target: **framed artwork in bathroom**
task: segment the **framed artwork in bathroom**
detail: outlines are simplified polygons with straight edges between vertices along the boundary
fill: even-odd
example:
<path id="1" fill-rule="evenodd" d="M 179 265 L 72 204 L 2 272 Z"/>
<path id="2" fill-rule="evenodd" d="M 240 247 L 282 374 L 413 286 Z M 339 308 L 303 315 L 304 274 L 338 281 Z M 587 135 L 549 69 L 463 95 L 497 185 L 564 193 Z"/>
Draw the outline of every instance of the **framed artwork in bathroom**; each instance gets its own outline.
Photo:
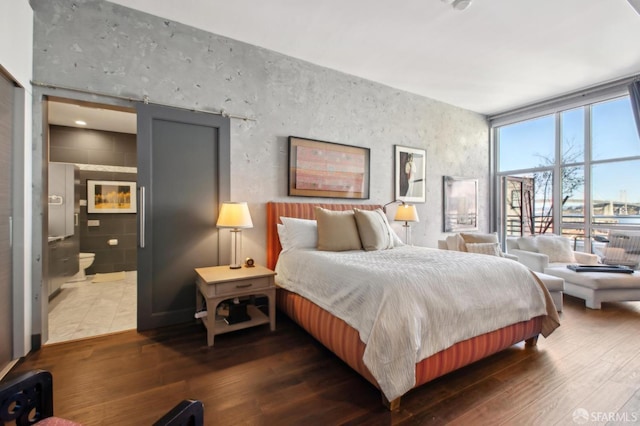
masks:
<path id="1" fill-rule="evenodd" d="M 136 182 L 120 181 L 87 180 L 87 213 L 136 213 L 137 200 L 136 197 Z"/>

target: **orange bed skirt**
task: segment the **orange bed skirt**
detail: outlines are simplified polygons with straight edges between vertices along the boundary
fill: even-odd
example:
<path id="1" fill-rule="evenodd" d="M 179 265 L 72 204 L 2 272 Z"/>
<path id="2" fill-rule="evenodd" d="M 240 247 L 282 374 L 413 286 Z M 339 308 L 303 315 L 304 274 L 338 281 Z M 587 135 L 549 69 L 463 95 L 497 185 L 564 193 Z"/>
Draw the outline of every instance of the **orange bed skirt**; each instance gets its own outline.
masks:
<path id="1" fill-rule="evenodd" d="M 359 333 L 345 322 L 307 299 L 297 294 L 278 287 L 277 292 L 277 306 L 292 319 L 357 372 L 377 387 L 379 387 L 375 379 L 364 364 L 363 359 L 365 344 L 359 339 Z M 521 322 L 460 342 L 419 362 L 416 366 L 416 381 L 414 388 L 438 377 L 493 354 L 509 347 L 516 343 L 535 337 L 540 333 L 542 324 L 542 317 L 537 317 L 527 321 Z"/>

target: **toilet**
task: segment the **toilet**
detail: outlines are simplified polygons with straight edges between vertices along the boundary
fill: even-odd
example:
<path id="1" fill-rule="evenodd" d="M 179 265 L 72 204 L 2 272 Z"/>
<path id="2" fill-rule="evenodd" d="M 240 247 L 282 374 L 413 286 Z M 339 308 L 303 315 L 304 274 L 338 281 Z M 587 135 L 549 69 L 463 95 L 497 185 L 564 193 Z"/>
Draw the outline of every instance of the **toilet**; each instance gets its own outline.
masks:
<path id="1" fill-rule="evenodd" d="M 74 275 L 68 282 L 74 282 L 85 281 L 86 277 L 86 272 L 85 274 L 86 269 L 90 267 L 93 263 L 95 258 L 95 253 L 89 253 L 79 252 L 79 272 Z"/>

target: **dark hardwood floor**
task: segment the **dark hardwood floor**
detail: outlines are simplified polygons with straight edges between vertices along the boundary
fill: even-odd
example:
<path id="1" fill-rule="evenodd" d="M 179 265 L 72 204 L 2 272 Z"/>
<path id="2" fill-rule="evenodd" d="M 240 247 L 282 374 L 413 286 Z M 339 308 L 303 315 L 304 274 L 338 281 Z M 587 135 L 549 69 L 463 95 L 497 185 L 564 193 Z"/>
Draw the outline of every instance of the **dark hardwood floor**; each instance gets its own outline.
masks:
<path id="1" fill-rule="evenodd" d="M 583 301 L 565 296 L 565 312 L 561 315 L 562 326 L 547 339 L 541 338 L 535 348 L 527 349 L 521 344 L 434 381 L 403 396 L 400 411 L 390 413 L 382 406 L 379 392 L 282 314 L 278 316 L 277 331 L 270 333 L 267 325 L 215 337 L 215 348 L 207 348 L 204 327 L 194 324 L 142 333 L 132 331 L 79 341 L 49 345 L 20 362 L 11 373 L 38 368 L 50 370 L 54 378 L 54 405 L 56 415 L 89 425 L 149 425 L 180 400 L 186 398 L 200 399 L 205 404 L 205 425 L 303 425 L 361 424 L 365 425 L 482 424 L 492 425 L 507 424 L 561 425 L 574 424 L 574 414 L 587 413 L 589 424 L 631 424 L 640 422 L 640 302 L 605 303 L 601 311 L 585 309 Z"/>

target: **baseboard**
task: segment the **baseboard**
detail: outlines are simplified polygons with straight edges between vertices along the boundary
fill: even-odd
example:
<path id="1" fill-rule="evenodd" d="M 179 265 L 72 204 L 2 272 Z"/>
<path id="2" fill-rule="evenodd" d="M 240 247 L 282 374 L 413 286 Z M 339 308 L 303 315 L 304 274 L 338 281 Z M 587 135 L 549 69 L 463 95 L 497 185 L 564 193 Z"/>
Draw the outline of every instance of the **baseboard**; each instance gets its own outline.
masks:
<path id="1" fill-rule="evenodd" d="M 16 364 L 19 360 L 20 359 L 18 359 L 10 361 L 1 371 L 0 369 L 0 380 L 2 380 L 10 371 Z"/>

